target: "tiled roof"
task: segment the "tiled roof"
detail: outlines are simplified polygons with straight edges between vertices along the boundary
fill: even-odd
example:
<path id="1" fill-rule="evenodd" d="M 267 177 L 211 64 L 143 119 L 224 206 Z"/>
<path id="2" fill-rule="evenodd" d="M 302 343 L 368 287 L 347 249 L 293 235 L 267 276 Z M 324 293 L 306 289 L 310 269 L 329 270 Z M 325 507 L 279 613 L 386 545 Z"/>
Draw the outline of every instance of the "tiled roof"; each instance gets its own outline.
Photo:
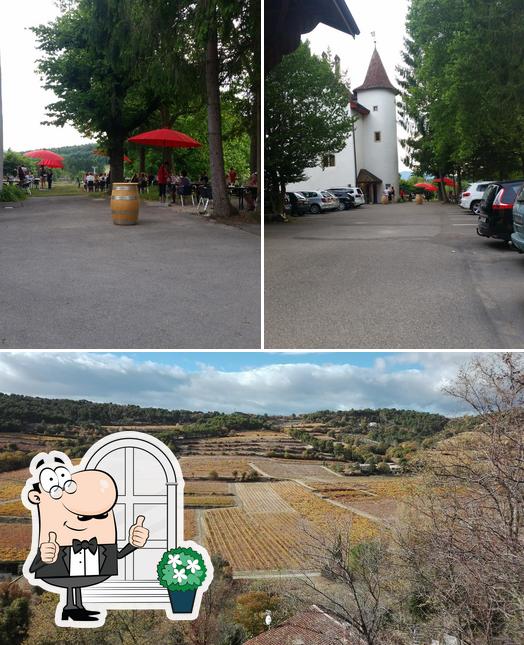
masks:
<path id="1" fill-rule="evenodd" d="M 308 609 L 297 614 L 277 627 L 265 632 L 254 638 L 247 641 L 244 645 L 362 645 L 363 641 L 355 635 L 347 622 L 325 609 L 316 605 L 311 605 Z"/>
<path id="2" fill-rule="evenodd" d="M 389 79 L 377 49 L 375 49 L 372 56 L 364 83 L 353 90 L 358 93 L 359 91 L 371 89 L 388 89 L 397 92 L 397 89 L 392 84 Z"/>
<path id="3" fill-rule="evenodd" d="M 356 100 L 351 99 L 350 104 L 351 109 L 361 114 L 362 115 L 368 115 L 370 112 L 370 110 L 361 104 Z"/>

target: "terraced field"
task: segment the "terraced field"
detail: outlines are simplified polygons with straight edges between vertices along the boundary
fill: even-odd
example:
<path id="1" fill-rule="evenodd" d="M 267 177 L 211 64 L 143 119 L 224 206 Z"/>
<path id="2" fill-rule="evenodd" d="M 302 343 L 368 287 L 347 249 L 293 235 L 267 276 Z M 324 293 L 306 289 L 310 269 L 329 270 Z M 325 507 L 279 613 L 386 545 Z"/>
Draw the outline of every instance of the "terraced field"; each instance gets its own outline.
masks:
<path id="1" fill-rule="evenodd" d="M 187 495 L 226 495 L 231 493 L 231 484 L 227 482 L 194 480 L 185 481 L 184 493 Z"/>
<path id="2" fill-rule="evenodd" d="M 30 523 L 7 523 L 5 524 L 0 524 L 0 560 L 13 561 L 20 561 L 26 559 L 31 543 L 32 527 Z"/>
<path id="3" fill-rule="evenodd" d="M 243 510 L 248 513 L 294 513 L 293 508 L 282 499 L 274 490 L 270 484 L 262 483 L 240 483 L 235 485 L 235 491 L 240 501 Z"/>
<path id="4" fill-rule="evenodd" d="M 235 497 L 231 495 L 184 495 L 184 504 L 186 508 L 196 507 L 201 508 L 209 508 L 228 507 L 236 505 Z"/>

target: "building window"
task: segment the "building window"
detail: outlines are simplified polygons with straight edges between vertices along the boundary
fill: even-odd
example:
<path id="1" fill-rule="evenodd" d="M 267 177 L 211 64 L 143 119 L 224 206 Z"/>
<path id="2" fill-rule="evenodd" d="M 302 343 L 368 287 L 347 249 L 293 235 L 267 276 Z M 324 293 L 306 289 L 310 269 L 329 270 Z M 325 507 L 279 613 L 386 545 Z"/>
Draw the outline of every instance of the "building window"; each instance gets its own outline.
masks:
<path id="1" fill-rule="evenodd" d="M 380 142 L 381 140 L 381 133 L 380 131 L 376 131 L 374 134 L 374 141 L 376 142 Z"/>
<path id="2" fill-rule="evenodd" d="M 373 111 L 376 112 L 378 111 L 379 107 L 375 105 L 374 107 L 373 105 Z"/>
<path id="3" fill-rule="evenodd" d="M 322 168 L 333 167 L 336 165 L 335 160 L 335 155 L 333 154 L 328 154 L 323 156 L 322 161 Z"/>

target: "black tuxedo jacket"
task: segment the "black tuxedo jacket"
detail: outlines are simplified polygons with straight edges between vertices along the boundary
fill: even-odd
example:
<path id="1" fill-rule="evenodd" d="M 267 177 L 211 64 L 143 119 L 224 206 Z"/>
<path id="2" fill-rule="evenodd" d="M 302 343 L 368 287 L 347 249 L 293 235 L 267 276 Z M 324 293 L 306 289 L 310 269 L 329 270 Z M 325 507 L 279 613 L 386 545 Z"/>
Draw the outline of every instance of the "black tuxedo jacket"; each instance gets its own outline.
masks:
<path id="1" fill-rule="evenodd" d="M 54 563 L 50 564 L 43 562 L 40 556 L 40 548 L 30 567 L 30 572 L 34 574 L 35 578 L 55 578 L 68 577 L 70 574 L 70 562 L 71 546 L 60 546 L 57 559 Z M 118 574 L 118 560 L 132 553 L 136 548 L 129 543 L 119 551 L 116 544 L 98 544 L 99 566 L 99 576 L 112 576 Z"/>

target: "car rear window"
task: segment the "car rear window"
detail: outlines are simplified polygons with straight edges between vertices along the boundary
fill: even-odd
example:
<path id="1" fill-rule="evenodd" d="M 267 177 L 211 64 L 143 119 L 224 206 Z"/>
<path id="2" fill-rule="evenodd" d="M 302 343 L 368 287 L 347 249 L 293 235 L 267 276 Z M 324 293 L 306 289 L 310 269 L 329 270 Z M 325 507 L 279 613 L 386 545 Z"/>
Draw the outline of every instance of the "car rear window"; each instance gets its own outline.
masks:
<path id="1" fill-rule="evenodd" d="M 524 184 L 521 188 L 516 201 L 518 201 L 520 203 L 524 202 Z"/>
<path id="2" fill-rule="evenodd" d="M 482 192 L 485 191 L 489 184 L 479 184 L 477 190 Z"/>
<path id="3" fill-rule="evenodd" d="M 520 185 L 508 185 L 504 186 L 505 191 L 504 198 L 504 202 L 508 204 L 512 203 L 516 200 L 517 194 L 518 190 L 519 192 Z"/>

